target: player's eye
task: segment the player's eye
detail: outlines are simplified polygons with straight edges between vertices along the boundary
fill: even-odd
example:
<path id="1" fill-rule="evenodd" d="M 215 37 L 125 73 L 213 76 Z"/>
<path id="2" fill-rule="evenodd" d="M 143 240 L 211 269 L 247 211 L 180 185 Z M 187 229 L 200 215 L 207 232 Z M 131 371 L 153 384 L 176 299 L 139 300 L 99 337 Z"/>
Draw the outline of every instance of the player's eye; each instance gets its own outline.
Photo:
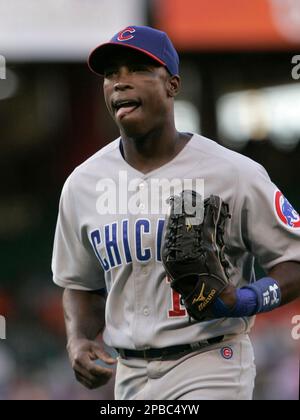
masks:
<path id="1" fill-rule="evenodd" d="M 131 71 L 134 72 L 140 72 L 149 71 L 149 67 L 145 65 L 141 64 L 136 64 L 131 66 Z"/>
<path id="2" fill-rule="evenodd" d="M 108 69 L 104 71 L 104 77 L 107 78 L 114 76 L 117 72 L 117 69 L 115 68 L 110 68 L 112 69 Z"/>

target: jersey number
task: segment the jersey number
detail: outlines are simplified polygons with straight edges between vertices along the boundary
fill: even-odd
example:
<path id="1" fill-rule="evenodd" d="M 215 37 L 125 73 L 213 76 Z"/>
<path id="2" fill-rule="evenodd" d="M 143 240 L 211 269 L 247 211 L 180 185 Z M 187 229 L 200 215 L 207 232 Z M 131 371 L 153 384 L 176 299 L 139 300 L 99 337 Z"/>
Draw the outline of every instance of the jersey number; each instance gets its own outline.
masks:
<path id="1" fill-rule="evenodd" d="M 171 308 L 168 312 L 168 317 L 185 317 L 187 314 L 186 309 L 181 305 L 180 300 L 180 294 L 174 290 L 172 289 L 170 289 L 171 294 L 172 310 Z M 166 279 L 167 283 L 170 283 L 170 280 L 168 276 L 166 276 Z"/>

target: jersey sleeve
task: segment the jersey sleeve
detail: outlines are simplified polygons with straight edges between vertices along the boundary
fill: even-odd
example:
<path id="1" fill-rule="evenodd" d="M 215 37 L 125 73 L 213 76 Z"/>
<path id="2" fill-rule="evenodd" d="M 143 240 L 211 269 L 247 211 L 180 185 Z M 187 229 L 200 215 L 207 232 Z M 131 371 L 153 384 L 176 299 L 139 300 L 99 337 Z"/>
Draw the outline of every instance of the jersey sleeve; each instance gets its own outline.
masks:
<path id="1" fill-rule="evenodd" d="M 60 200 L 58 217 L 55 234 L 53 250 L 52 262 L 53 282 L 62 287 L 80 290 L 96 290 L 105 289 L 104 273 L 95 256 L 91 250 L 88 241 L 83 239 L 80 235 L 81 229 L 76 214 L 76 204 L 70 188 L 70 177 L 66 182 L 63 188 Z"/>
<path id="2" fill-rule="evenodd" d="M 244 243 L 248 251 L 255 256 L 261 266 L 267 271 L 279 263 L 287 261 L 295 261 L 300 262 L 300 218 L 297 212 L 270 179 L 264 168 L 259 164 L 252 162 L 249 168 L 243 170 L 239 180 L 239 214 L 241 223 L 241 235 Z"/>

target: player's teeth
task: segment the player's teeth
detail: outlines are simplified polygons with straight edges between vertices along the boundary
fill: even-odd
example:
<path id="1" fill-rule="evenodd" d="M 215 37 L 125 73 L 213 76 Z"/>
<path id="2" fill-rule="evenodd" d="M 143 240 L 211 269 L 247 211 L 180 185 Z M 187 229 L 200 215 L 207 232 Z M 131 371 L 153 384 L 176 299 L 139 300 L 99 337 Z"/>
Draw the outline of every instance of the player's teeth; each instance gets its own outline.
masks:
<path id="1" fill-rule="evenodd" d="M 115 107 L 118 109 L 122 108 L 120 107 L 134 106 L 138 106 L 138 103 L 133 101 L 127 101 L 125 102 L 117 103 L 117 105 Z"/>

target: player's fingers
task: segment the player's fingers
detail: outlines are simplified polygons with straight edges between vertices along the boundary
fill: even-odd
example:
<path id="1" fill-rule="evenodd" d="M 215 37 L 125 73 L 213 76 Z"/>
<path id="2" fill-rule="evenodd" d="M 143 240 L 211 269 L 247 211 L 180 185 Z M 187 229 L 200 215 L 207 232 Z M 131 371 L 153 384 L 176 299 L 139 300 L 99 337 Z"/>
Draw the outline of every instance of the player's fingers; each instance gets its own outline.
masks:
<path id="1" fill-rule="evenodd" d="M 77 364 L 77 365 L 73 367 L 75 374 L 77 374 L 84 378 L 88 381 L 92 381 L 94 379 L 94 375 L 90 372 L 87 366 L 82 366 L 79 364 Z"/>
<path id="2" fill-rule="evenodd" d="M 82 372 L 84 373 L 77 372 L 78 378 L 79 378 L 84 381 L 86 386 L 87 386 L 91 389 L 104 385 L 109 381 L 112 376 L 113 372 L 112 370 L 102 368 L 99 372 L 97 369 L 93 372 L 89 371 L 88 373 L 86 372 Z M 92 371 L 93 367 L 91 367 Z"/>
<path id="3" fill-rule="evenodd" d="M 90 357 L 89 353 L 84 353 L 75 358 L 72 364 L 72 367 L 75 373 L 79 378 L 83 379 L 89 382 L 87 386 L 91 386 L 94 382 L 99 382 L 100 378 L 103 379 L 103 383 L 105 383 L 109 380 L 111 376 L 110 371 L 106 372 L 107 371 L 96 371 L 92 368 L 94 368 L 94 361 Z M 98 386 L 102 384 L 100 383 Z"/>
<path id="4" fill-rule="evenodd" d="M 95 389 L 106 384 L 108 382 L 109 378 L 103 377 L 99 378 L 99 377 L 92 380 L 89 380 L 84 376 L 77 372 L 75 375 L 77 380 L 87 388 L 90 389 Z"/>
<path id="5" fill-rule="evenodd" d="M 86 387 L 86 388 L 91 389 L 93 388 L 92 381 L 88 380 L 85 376 L 81 375 L 77 370 L 75 373 L 75 376 L 78 382 L 79 382 Z"/>
<path id="6" fill-rule="evenodd" d="M 112 357 L 99 346 L 95 345 L 95 346 L 93 349 L 93 353 L 95 357 L 95 359 L 99 359 L 108 364 L 112 365 L 116 363 L 116 359 L 115 359 Z"/>
<path id="7" fill-rule="evenodd" d="M 90 374 L 92 374 L 95 379 L 95 377 L 97 378 L 102 377 L 107 380 L 109 380 L 113 374 L 113 370 L 108 368 L 103 367 L 95 363 L 95 361 L 92 361 L 88 366 L 88 370 Z"/>
<path id="8" fill-rule="evenodd" d="M 83 377 L 93 383 L 96 381 L 101 383 L 99 384 L 106 383 L 111 377 L 114 372 L 110 369 L 97 365 L 94 360 L 91 360 L 88 354 L 84 354 L 80 356 L 82 357 L 76 359 L 73 365 L 74 371 L 79 373 Z"/>

